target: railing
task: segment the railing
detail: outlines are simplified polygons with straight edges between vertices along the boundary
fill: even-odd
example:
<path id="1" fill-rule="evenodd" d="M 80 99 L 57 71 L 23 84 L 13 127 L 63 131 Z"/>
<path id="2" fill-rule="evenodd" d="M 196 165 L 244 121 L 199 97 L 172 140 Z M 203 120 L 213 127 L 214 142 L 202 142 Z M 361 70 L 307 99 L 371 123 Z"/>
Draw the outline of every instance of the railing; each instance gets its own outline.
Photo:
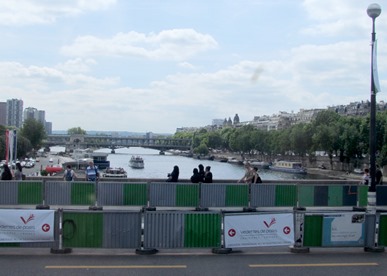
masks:
<path id="1" fill-rule="evenodd" d="M 135 248 L 138 254 L 156 253 L 158 248 L 211 248 L 214 253 L 230 253 L 236 243 L 230 242 L 230 237 L 242 235 L 244 231 L 249 233 L 245 238 L 253 237 L 253 241 L 261 238 L 264 231 L 270 230 L 270 239 L 277 232 L 287 234 L 287 241 L 282 242 L 277 239 L 275 243 L 289 245 L 292 252 L 309 252 L 309 247 L 364 247 L 365 251 L 382 252 L 387 242 L 387 214 L 382 211 L 368 212 L 367 197 L 368 190 L 366 186 L 344 183 L 325 184 L 291 183 L 270 184 L 206 183 L 194 184 L 190 183 L 130 182 L 69 182 L 46 180 L 39 181 L 0 181 L 0 207 L 20 210 L 28 208 L 31 214 L 42 210 L 32 210 L 31 205 L 46 210 L 55 205 L 54 237 L 52 242 L 27 243 L 0 243 L 4 247 L 50 247 L 53 253 L 70 253 L 72 248 Z M 387 206 L 387 189 L 380 185 L 377 190 L 377 206 Z M 252 221 L 257 229 L 245 230 L 246 221 Z M 247 247 L 272 246 L 264 242 L 251 244 Z M 162 207 L 172 207 L 178 211 Z M 186 210 L 186 206 L 196 210 Z M 340 223 L 332 224 L 335 219 Z M 83 208 L 89 205 L 89 211 Z M 115 207 L 114 211 L 107 207 Z M 231 229 L 229 221 L 233 221 Z M 265 222 L 262 226 L 259 221 Z"/>
<path id="2" fill-rule="evenodd" d="M 356 184 L 313 184 L 303 183 L 257 184 L 223 183 L 199 183 L 141 182 L 91 182 L 79 181 L 71 182 L 46 180 L 28 181 L 0 181 L 0 206 L 25 205 L 53 205 L 62 207 L 71 206 L 129 206 L 142 208 L 147 207 L 155 208 L 160 207 L 190 207 L 199 209 L 208 208 L 238 207 L 243 208 L 282 207 L 367 207 L 367 186 Z M 378 194 L 379 198 L 387 193 L 387 189 L 382 189 Z"/>

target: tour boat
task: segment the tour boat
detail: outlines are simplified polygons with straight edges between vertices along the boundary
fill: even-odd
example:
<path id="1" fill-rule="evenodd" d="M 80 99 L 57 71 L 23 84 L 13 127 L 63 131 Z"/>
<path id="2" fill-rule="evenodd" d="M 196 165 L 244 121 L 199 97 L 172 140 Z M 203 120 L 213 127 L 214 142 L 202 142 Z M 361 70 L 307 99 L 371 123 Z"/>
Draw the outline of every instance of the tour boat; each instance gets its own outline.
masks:
<path id="1" fill-rule="evenodd" d="M 307 172 L 305 168 L 303 167 L 301 162 L 283 161 L 276 161 L 270 166 L 269 167 L 270 169 L 276 171 L 291 173 L 300 174 L 306 174 Z"/>
<path id="2" fill-rule="evenodd" d="M 102 177 L 109 178 L 127 178 L 127 172 L 122 168 L 107 168 L 103 174 L 102 173 Z"/>
<path id="3" fill-rule="evenodd" d="M 140 169 L 144 168 L 144 161 L 142 157 L 138 156 L 132 156 L 129 162 L 129 166 L 136 169 Z"/>

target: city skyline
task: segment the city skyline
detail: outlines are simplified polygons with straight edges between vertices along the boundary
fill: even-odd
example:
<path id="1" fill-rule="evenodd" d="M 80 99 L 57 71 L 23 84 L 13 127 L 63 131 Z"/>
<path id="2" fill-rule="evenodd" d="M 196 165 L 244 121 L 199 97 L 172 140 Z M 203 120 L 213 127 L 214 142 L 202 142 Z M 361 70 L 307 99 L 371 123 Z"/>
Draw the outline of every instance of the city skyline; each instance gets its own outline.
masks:
<path id="1" fill-rule="evenodd" d="M 4 38 L 0 48 L 0 85 L 4 100 L 12 98 L 23 99 L 25 106 L 45 110 L 54 130 L 64 130 L 78 126 L 86 130 L 133 130 L 137 132 L 174 133 L 176 128 L 188 126 L 198 127 L 210 124 L 212 119 L 227 118 L 237 113 L 242 121 L 252 120 L 255 116 L 271 115 L 281 111 L 290 112 L 302 109 L 324 108 L 369 100 L 370 88 L 371 21 L 366 12 L 367 6 L 375 1 L 283 0 L 271 1 L 247 0 L 242 2 L 225 0 L 205 1 L 139 1 L 99 0 L 88 6 L 84 1 L 48 2 L 25 0 L 14 2 L 0 0 L 0 26 Z M 377 94 L 377 102 L 387 100 L 384 88 L 387 82 L 385 61 L 387 57 L 387 14 L 383 9 L 383 3 L 379 3 L 383 11 L 376 21 L 376 37 L 378 41 L 378 69 L 381 92 Z"/>

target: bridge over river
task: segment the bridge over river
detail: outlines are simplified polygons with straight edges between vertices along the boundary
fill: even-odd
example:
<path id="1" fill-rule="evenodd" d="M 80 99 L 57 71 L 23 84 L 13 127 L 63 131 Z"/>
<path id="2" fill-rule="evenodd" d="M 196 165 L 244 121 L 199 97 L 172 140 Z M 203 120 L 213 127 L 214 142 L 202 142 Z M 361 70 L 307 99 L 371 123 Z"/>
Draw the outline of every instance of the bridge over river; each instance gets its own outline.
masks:
<path id="1" fill-rule="evenodd" d="M 44 147 L 57 146 L 65 146 L 67 151 L 81 148 L 110 148 L 112 149 L 126 147 L 140 147 L 156 149 L 162 151 L 173 149 L 180 150 L 191 150 L 192 140 L 190 139 L 157 138 L 133 137 L 129 137 L 94 135 L 48 135 L 46 140 L 42 142 Z"/>

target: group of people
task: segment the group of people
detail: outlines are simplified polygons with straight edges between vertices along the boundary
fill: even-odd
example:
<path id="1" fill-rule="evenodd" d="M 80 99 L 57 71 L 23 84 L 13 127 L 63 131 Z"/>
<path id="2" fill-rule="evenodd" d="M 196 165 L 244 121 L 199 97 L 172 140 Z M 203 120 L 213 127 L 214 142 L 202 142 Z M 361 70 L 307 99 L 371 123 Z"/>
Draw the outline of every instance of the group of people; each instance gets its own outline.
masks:
<path id="1" fill-rule="evenodd" d="M 3 167 L 3 171 L 1 175 L 1 180 L 23 180 L 25 177 L 22 172 L 22 167 L 20 163 L 21 162 L 17 162 L 15 166 L 15 170 L 13 173 L 7 164 L 4 164 Z"/>
<path id="2" fill-rule="evenodd" d="M 99 174 L 98 167 L 94 165 L 95 164 L 91 161 L 90 161 L 88 166 L 85 171 L 85 180 L 88 181 L 94 181 L 98 180 L 99 176 Z M 72 169 L 71 165 L 67 165 L 67 166 L 64 172 L 63 179 L 66 181 L 72 181 L 76 179 L 77 177 L 74 170 Z"/>
<path id="3" fill-rule="evenodd" d="M 383 181 L 383 174 L 379 166 L 377 164 L 375 174 L 375 184 L 378 185 L 382 185 Z M 369 186 L 370 182 L 370 172 L 368 168 L 367 167 L 364 171 L 362 178 L 362 184 Z"/>
<path id="4" fill-rule="evenodd" d="M 192 183 L 212 183 L 212 179 L 213 177 L 210 166 L 206 166 L 206 168 L 201 164 L 199 164 L 198 167 L 193 169 L 193 174 L 190 178 Z M 168 177 L 167 182 L 178 182 L 179 176 L 179 166 L 175 165 L 172 172 L 167 175 Z"/>
<path id="5" fill-rule="evenodd" d="M 237 182 L 240 183 L 248 183 L 246 184 L 255 183 L 262 183 L 262 180 L 258 173 L 258 168 L 256 167 L 252 167 L 250 163 L 246 163 L 245 166 L 245 173 L 242 178 Z"/>
<path id="6" fill-rule="evenodd" d="M 199 164 L 198 167 L 193 169 L 193 174 L 190 179 L 192 183 L 212 183 L 212 178 L 213 178 L 210 166 L 206 166 L 205 170 L 203 164 Z"/>

